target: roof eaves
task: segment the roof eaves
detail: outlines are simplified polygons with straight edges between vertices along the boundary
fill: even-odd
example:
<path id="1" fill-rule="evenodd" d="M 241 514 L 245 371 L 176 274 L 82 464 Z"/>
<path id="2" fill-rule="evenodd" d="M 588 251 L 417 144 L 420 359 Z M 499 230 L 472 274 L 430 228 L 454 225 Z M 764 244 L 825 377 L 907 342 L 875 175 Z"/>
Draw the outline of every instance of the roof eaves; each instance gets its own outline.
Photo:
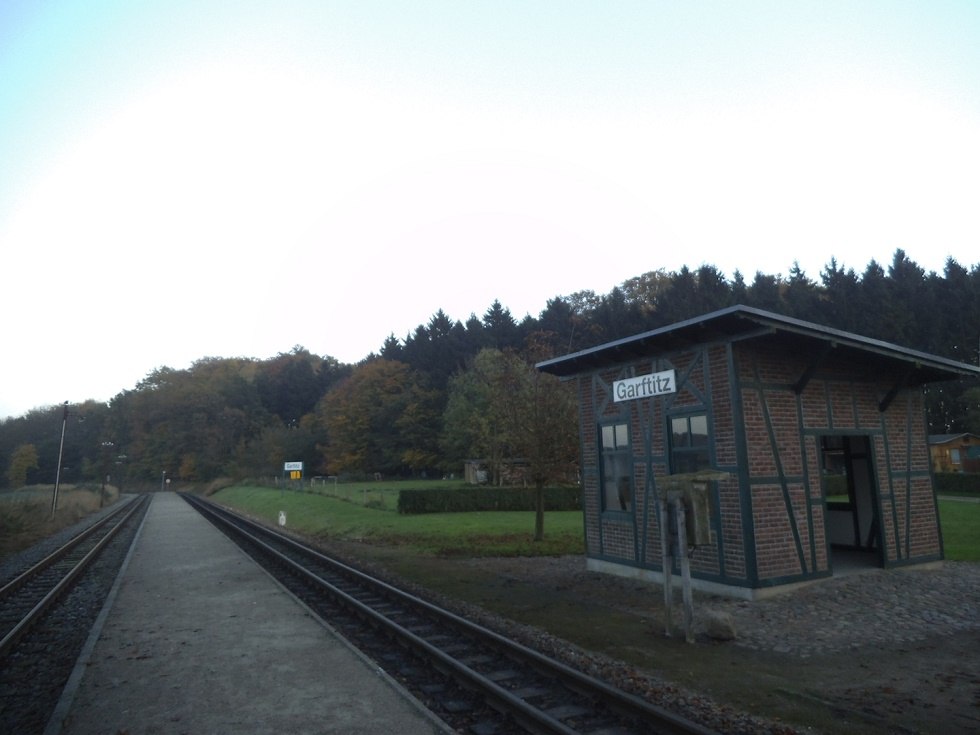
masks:
<path id="1" fill-rule="evenodd" d="M 706 327 L 712 323 L 720 323 L 732 316 L 754 323 L 760 329 L 741 332 L 728 331 L 728 340 L 743 340 L 780 332 L 793 333 L 808 338 L 829 342 L 834 346 L 874 353 L 890 359 L 909 364 L 910 369 L 924 377 L 923 368 L 928 368 L 929 379 L 921 382 L 952 379 L 957 376 L 980 376 L 980 368 L 974 366 L 837 329 L 743 305 L 735 305 L 704 315 L 537 363 L 537 369 L 563 376 L 568 376 L 609 364 L 617 360 L 642 356 L 646 351 L 645 346 L 675 334 L 680 342 L 691 343 L 689 339 L 681 338 L 684 333 L 696 327 Z"/>

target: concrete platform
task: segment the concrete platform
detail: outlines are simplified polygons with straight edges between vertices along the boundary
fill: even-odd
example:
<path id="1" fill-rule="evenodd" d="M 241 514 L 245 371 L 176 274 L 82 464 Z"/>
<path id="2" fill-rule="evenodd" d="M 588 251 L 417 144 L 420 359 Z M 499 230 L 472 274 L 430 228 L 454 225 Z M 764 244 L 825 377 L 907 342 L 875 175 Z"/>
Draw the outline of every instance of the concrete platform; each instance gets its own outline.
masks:
<path id="1" fill-rule="evenodd" d="M 399 686 L 324 625 L 174 492 L 155 494 L 134 547 L 88 645 L 82 656 L 45 735 L 216 733 L 397 733 L 409 735 L 449 732 Z"/>

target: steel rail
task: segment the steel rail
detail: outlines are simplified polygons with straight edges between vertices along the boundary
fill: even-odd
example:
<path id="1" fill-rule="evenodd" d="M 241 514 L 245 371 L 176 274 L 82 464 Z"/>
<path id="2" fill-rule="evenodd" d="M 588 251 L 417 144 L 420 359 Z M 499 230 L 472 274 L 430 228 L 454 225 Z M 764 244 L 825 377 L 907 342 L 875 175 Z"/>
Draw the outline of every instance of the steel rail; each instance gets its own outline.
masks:
<path id="1" fill-rule="evenodd" d="M 282 563 L 316 584 L 325 586 L 348 606 L 378 626 L 390 631 L 430 657 L 450 673 L 478 688 L 535 732 L 570 734 L 576 732 L 508 691 L 358 600 L 270 546 L 253 534 L 235 526 L 222 516 L 227 516 L 242 524 L 332 568 L 336 571 L 428 613 L 464 632 L 491 641 L 511 657 L 526 662 L 538 671 L 561 680 L 569 689 L 588 696 L 599 695 L 605 705 L 625 716 L 656 722 L 659 732 L 669 735 L 717 735 L 716 731 L 689 720 L 573 668 L 405 591 L 353 568 L 274 530 L 195 497 L 192 504 L 201 507 L 221 524 L 246 537 Z"/>
<path id="2" fill-rule="evenodd" d="M 0 641 L 0 657 L 6 656 L 23 636 L 58 599 L 78 577 L 98 556 L 102 549 L 120 533 L 127 520 L 143 506 L 148 496 L 144 495 L 131 501 L 124 507 L 100 520 L 93 528 L 104 529 L 108 523 L 124 513 L 113 528 L 88 551 L 44 596 Z M 56 562 L 65 555 L 60 548 L 46 559 L 57 555 Z M 37 564 L 31 570 L 44 571 L 52 565 L 48 564 L 39 568 Z M 65 545 L 73 549 L 78 545 L 77 538 Z M 92 533 L 84 532 L 85 539 L 91 537 Z"/>
<path id="3" fill-rule="evenodd" d="M 92 535 L 96 533 L 120 513 L 126 510 L 136 499 L 131 499 L 117 508 L 113 509 L 97 522 L 74 537 L 56 550 L 52 552 L 16 577 L 0 587 L 0 602 L 5 599 L 32 578 L 59 561 L 73 549 Z"/>

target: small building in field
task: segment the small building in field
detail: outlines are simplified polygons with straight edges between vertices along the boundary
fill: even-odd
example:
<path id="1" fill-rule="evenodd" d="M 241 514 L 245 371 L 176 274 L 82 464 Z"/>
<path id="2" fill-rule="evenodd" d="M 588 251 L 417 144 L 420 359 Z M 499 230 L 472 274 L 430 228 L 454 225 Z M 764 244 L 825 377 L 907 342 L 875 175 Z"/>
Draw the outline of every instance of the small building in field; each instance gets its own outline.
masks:
<path id="1" fill-rule="evenodd" d="M 980 436 L 968 432 L 958 434 L 950 434 L 932 435 L 928 437 L 933 472 L 954 473 L 980 473 Z"/>
<path id="2" fill-rule="evenodd" d="M 658 499 L 672 474 L 713 471 L 708 487 L 705 526 L 698 546 L 688 550 L 695 589 L 751 599 L 829 576 L 845 562 L 887 567 L 940 561 L 944 554 L 930 464 L 922 385 L 980 374 L 980 368 L 750 307 L 735 306 L 693 319 L 540 363 L 538 369 L 573 381 L 578 395 L 587 563 L 590 569 L 663 581 L 661 534 L 665 532 Z"/>

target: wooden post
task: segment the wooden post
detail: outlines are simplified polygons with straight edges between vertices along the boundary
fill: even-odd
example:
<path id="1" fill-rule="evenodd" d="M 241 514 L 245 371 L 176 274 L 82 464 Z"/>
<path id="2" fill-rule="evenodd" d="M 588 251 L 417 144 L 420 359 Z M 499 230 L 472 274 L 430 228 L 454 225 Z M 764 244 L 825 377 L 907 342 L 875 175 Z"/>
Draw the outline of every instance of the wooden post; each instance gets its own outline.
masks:
<path id="1" fill-rule="evenodd" d="M 677 547 L 680 558 L 682 581 L 682 589 L 684 613 L 684 629 L 686 642 L 694 644 L 693 623 L 693 603 L 689 557 L 687 551 L 686 524 L 684 501 L 682 497 L 677 497 L 672 501 L 676 510 L 677 534 Z"/>
<path id="2" fill-rule="evenodd" d="M 659 500 L 661 531 L 661 543 L 663 574 L 665 629 L 665 637 L 671 637 L 672 633 L 672 572 L 673 560 L 671 555 L 669 506 L 663 496 Z"/>

